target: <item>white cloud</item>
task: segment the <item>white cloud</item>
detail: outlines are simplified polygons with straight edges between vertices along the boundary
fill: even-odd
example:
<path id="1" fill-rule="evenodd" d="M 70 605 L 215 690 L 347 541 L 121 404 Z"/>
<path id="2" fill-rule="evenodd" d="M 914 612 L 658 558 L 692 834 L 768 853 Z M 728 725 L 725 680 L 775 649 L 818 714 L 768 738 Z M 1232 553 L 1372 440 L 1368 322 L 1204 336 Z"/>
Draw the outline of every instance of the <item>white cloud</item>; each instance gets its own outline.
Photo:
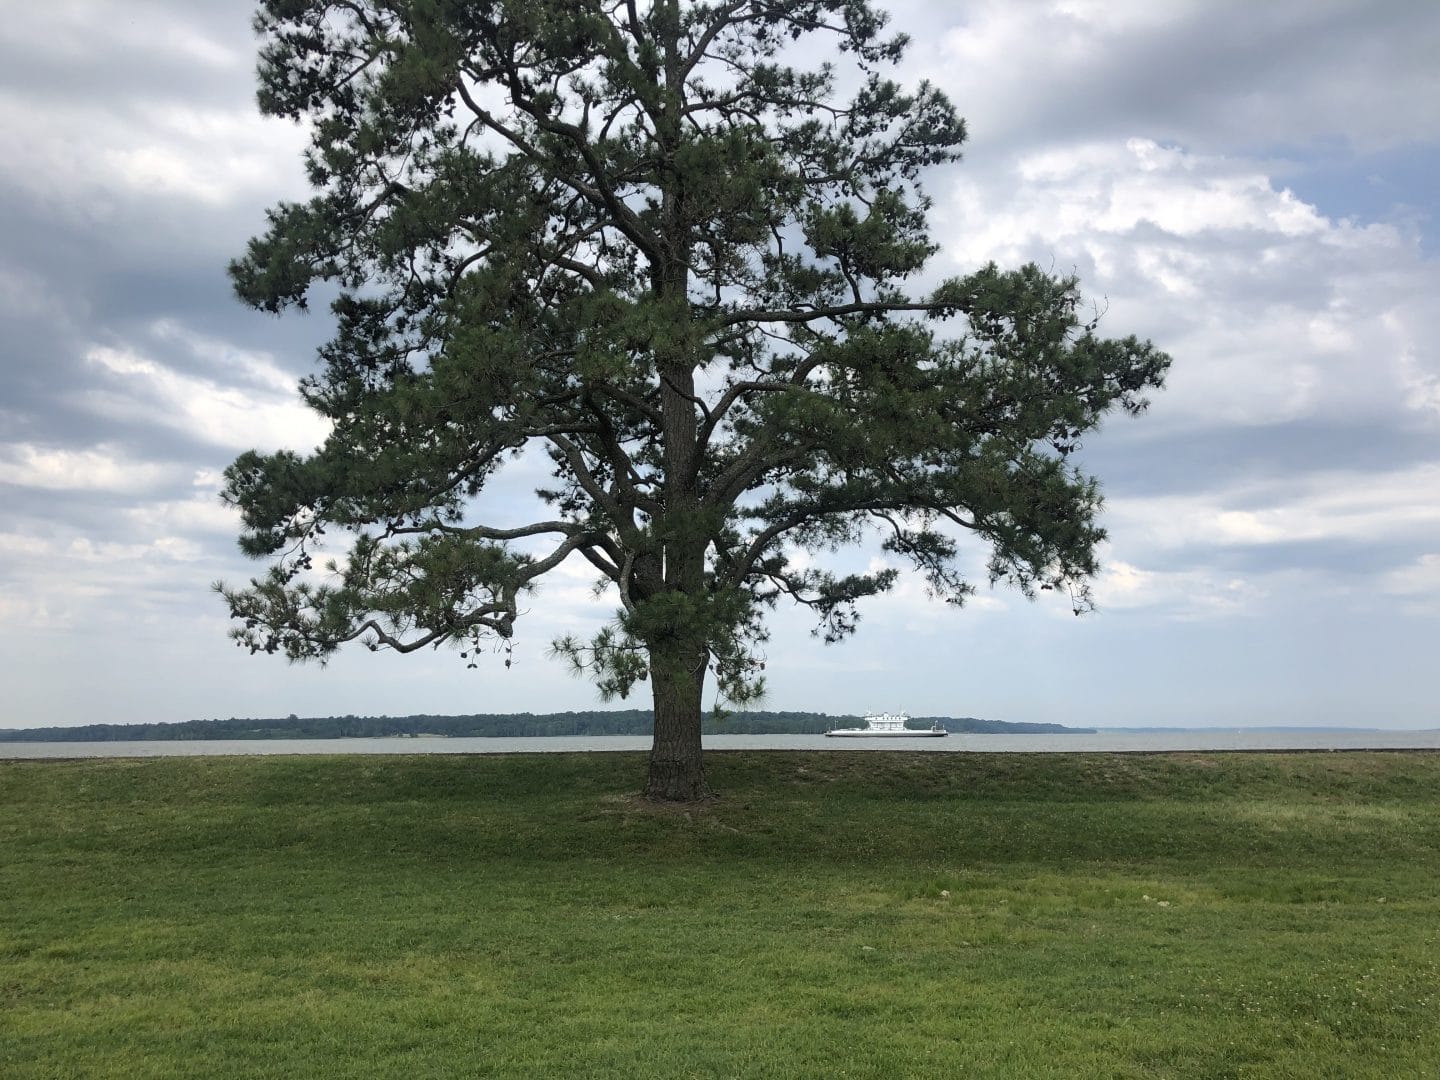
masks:
<path id="1" fill-rule="evenodd" d="M 38 536 L 17 532 L 0 532 L 0 553 L 7 559 L 31 558 L 47 556 L 52 553 L 52 545 Z"/>
<path id="2" fill-rule="evenodd" d="M 0 125 L 7 133 L 6 154 L 0 160 L 0 176 L 60 220 L 72 223 L 108 222 L 137 200 L 150 208 L 174 199 L 192 201 L 212 210 L 245 201 L 298 195 L 305 191 L 297 163 L 306 137 L 301 127 L 259 117 L 253 108 L 87 101 L 73 105 L 53 103 L 41 111 L 25 96 L 0 90 Z M 153 218 L 152 227 L 164 230 L 170 217 L 163 214 Z"/>
<path id="3" fill-rule="evenodd" d="M 305 405 L 294 390 L 294 379 L 265 354 L 247 352 L 213 339 L 187 333 L 172 323 L 162 322 L 151 329 L 161 341 L 177 341 L 202 362 L 227 371 L 227 383 L 178 371 L 136 349 L 94 345 L 86 351 L 85 358 L 99 376 L 82 397 L 83 404 L 95 413 L 113 418 L 151 423 L 177 429 L 196 439 L 233 449 L 290 447 L 308 449 L 325 440 L 329 424 Z"/>
<path id="4" fill-rule="evenodd" d="M 1440 553 L 1431 552 L 1421 556 L 1410 564 L 1387 573 L 1380 582 L 1381 592 L 1401 599 L 1401 610 L 1412 615 L 1440 615 Z"/>
<path id="5" fill-rule="evenodd" d="M 909 0 L 898 5 L 899 24 L 918 39 L 916 66 L 946 89 L 970 121 L 977 148 L 1006 142 L 1065 141 L 1081 130 L 1097 131 L 1128 120 L 1131 132 L 1216 145 L 1297 143 L 1340 136 L 1359 146 L 1376 147 L 1440 135 L 1440 114 L 1430 106 L 1440 95 L 1440 71 L 1430 60 L 1440 49 L 1440 20 L 1432 6 L 1401 0 L 1363 4 L 1290 0 L 1248 3 L 1243 0 L 1059 0 L 970 0 L 959 10 L 951 0 Z"/>
<path id="6" fill-rule="evenodd" d="M 191 498 L 147 501 L 121 511 L 121 516 L 131 534 L 148 535 L 170 535 L 229 540 L 240 533 L 239 511 L 220 503 L 217 485 L 206 488 Z"/>
<path id="7" fill-rule="evenodd" d="M 1170 0 L 1165 4 L 1156 4 L 1147 0 L 1053 0 L 1047 6 L 1047 15 L 1070 20 L 1072 24 L 1071 32 L 1109 35 L 1129 34 L 1182 23 L 1203 6 L 1199 0 Z"/>
<path id="8" fill-rule="evenodd" d="M 1260 162 L 1198 154 L 1133 139 L 1043 152 L 1019 159 L 1005 184 L 981 176 L 955 185 L 940 232 L 946 261 L 958 272 L 992 259 L 1006 266 L 1032 261 L 1064 271 L 1076 267 L 1087 292 L 1105 312 L 1103 330 L 1148 334 L 1176 358 L 1167 390 L 1156 398 L 1156 414 L 1144 423 L 1199 427 L 1277 423 L 1312 417 L 1353 422 L 1411 413 L 1416 423 L 1433 423 L 1440 410 L 1440 311 L 1432 301 L 1440 292 L 1440 263 L 1422 257 L 1416 238 L 1393 227 L 1331 220 L 1271 181 Z"/>
<path id="9" fill-rule="evenodd" d="M 1326 222 L 1315 210 L 1286 191 L 1275 192 L 1263 172 L 1227 167 L 1223 159 L 1207 159 L 1148 139 L 1130 138 L 1122 146 L 1106 143 L 1040 151 L 1020 157 L 1015 168 L 1023 185 L 1049 195 L 1059 189 L 1062 198 L 1041 197 L 1040 204 L 1064 209 L 1066 217 L 1045 224 L 1046 234 L 1088 230 L 1103 233 L 1127 233 L 1144 224 L 1183 238 L 1214 230 L 1255 229 L 1298 237 L 1325 230 Z"/>
<path id="10" fill-rule="evenodd" d="M 43 278 L 23 267 L 0 263 L 0 315 L 16 319 L 43 320 L 52 326 L 68 321 L 67 305 Z"/>
<path id="11" fill-rule="evenodd" d="M 86 449 L 49 448 L 23 442 L 0 444 L 0 483 L 58 491 L 92 491 L 136 494 L 151 491 L 173 480 L 177 474 L 175 468 L 155 463 L 136 460 L 114 444 L 102 444 Z"/>
<path id="12" fill-rule="evenodd" d="M 1107 505 L 1107 521 L 1114 535 L 1124 537 L 1127 544 L 1151 549 L 1226 548 L 1309 542 L 1402 543 L 1432 535 L 1440 524 L 1440 465 L 1428 464 L 1381 473 L 1326 471 L 1186 495 L 1110 499 Z"/>
<path id="13" fill-rule="evenodd" d="M 215 564 L 202 543 L 180 534 L 118 539 L 87 535 L 69 528 L 35 526 L 28 530 L 0 533 L 0 552 L 5 574 L 0 579 L 0 622 L 48 631 L 129 624 L 161 618 L 164 613 L 189 606 L 195 597 L 203 596 Z"/>
<path id="14" fill-rule="evenodd" d="M 1092 589 L 1099 612 L 1120 611 L 1149 611 L 1180 619 L 1232 617 L 1250 612 L 1267 594 L 1266 589 L 1245 577 L 1204 569 L 1177 571 L 1148 570 L 1116 558 L 1108 561 Z"/>
<path id="15" fill-rule="evenodd" d="M 24 17 L 0 21 L 0 44 L 25 53 L 50 56 L 72 64 L 99 65 L 118 55 L 137 54 L 150 57 L 169 57 L 200 68 L 247 70 L 252 59 L 248 41 L 224 41 L 186 22 L 173 8 L 139 0 L 127 0 L 122 12 L 106 0 L 48 0 L 45 4 L 31 6 Z"/>
<path id="16" fill-rule="evenodd" d="M 62 556 L 74 562 L 102 566 L 153 558 L 165 561 L 193 562 L 202 557 L 202 549 L 197 543 L 184 537 L 162 536 L 145 543 L 123 543 L 80 537 L 73 538 L 61 550 Z"/>
<path id="17" fill-rule="evenodd" d="M 1440 417 L 1440 371 L 1432 364 L 1427 366 L 1422 359 L 1417 343 L 1411 342 L 1407 327 L 1403 326 L 1397 313 L 1387 313 L 1387 325 L 1401 342 L 1398 370 L 1401 383 L 1406 392 L 1405 405 L 1411 410 Z M 1435 347 L 1432 342 L 1430 346 L 1433 354 Z"/>

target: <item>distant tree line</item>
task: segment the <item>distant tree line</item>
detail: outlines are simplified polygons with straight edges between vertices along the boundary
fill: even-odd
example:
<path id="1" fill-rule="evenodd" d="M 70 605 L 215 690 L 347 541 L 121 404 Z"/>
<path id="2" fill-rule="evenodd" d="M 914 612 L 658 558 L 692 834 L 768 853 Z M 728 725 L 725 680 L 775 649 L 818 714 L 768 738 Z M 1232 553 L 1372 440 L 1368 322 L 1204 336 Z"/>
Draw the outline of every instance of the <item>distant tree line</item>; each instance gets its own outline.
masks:
<path id="1" fill-rule="evenodd" d="M 536 737 L 557 736 L 652 735 L 654 718 L 650 710 L 596 710 L 541 714 L 479 714 L 452 716 L 421 714 L 396 717 L 355 715 L 312 717 L 207 719 L 181 722 L 121 724 L 98 723 L 72 727 L 46 727 L 0 731 L 0 742 L 37 741 L 116 741 L 374 738 L 428 735 L 454 737 Z M 820 734 L 833 728 L 862 726 L 863 717 L 795 711 L 741 712 L 706 717 L 703 730 L 708 734 Z M 966 717 L 913 717 L 910 726 L 924 730 L 938 722 L 951 733 L 1080 733 L 1088 730 L 1041 723 L 1015 723 Z"/>

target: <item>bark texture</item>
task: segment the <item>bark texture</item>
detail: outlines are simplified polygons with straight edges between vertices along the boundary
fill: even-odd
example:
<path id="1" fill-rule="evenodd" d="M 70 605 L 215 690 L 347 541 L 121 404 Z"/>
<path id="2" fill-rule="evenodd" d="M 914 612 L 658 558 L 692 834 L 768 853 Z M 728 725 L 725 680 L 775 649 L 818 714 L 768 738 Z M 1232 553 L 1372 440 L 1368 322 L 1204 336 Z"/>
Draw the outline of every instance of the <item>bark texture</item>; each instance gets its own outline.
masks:
<path id="1" fill-rule="evenodd" d="M 706 780 L 702 752 L 702 679 L 705 661 L 704 651 L 690 653 L 691 665 L 681 656 L 669 654 L 651 665 L 655 723 L 645 798 L 659 802 L 695 802 L 711 798 L 714 794 Z"/>

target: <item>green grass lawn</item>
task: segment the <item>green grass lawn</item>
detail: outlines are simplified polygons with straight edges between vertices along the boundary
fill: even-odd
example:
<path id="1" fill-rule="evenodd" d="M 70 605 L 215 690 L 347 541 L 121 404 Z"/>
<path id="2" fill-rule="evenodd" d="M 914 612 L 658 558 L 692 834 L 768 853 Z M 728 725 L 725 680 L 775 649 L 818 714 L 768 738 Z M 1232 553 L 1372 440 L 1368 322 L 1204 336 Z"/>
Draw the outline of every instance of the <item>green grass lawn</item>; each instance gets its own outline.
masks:
<path id="1" fill-rule="evenodd" d="M 1440 1075 L 1440 755 L 1364 753 L 1125 756 L 865 753 L 712 753 L 709 771 L 723 798 L 696 812 L 653 810 L 631 799 L 645 768 L 641 755 L 224 758 L 0 763 L 0 1077 L 77 1077 L 1432 1077 Z"/>

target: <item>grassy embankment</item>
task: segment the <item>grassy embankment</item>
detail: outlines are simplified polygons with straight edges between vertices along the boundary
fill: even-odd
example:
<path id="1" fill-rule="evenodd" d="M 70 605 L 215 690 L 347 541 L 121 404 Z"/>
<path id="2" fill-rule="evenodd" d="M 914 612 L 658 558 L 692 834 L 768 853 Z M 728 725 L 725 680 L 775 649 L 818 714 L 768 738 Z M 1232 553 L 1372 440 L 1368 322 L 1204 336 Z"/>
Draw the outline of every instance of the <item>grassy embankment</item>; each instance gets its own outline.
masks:
<path id="1" fill-rule="evenodd" d="M 713 753 L 711 775 L 726 797 L 700 812 L 657 812 L 627 800 L 644 769 L 638 755 L 232 759 L 0 763 L 0 1077 L 584 1076 L 589 1077 L 1430 1077 L 1440 1055 L 1440 755 L 1338 754 L 1121 756 L 896 754 Z"/>

